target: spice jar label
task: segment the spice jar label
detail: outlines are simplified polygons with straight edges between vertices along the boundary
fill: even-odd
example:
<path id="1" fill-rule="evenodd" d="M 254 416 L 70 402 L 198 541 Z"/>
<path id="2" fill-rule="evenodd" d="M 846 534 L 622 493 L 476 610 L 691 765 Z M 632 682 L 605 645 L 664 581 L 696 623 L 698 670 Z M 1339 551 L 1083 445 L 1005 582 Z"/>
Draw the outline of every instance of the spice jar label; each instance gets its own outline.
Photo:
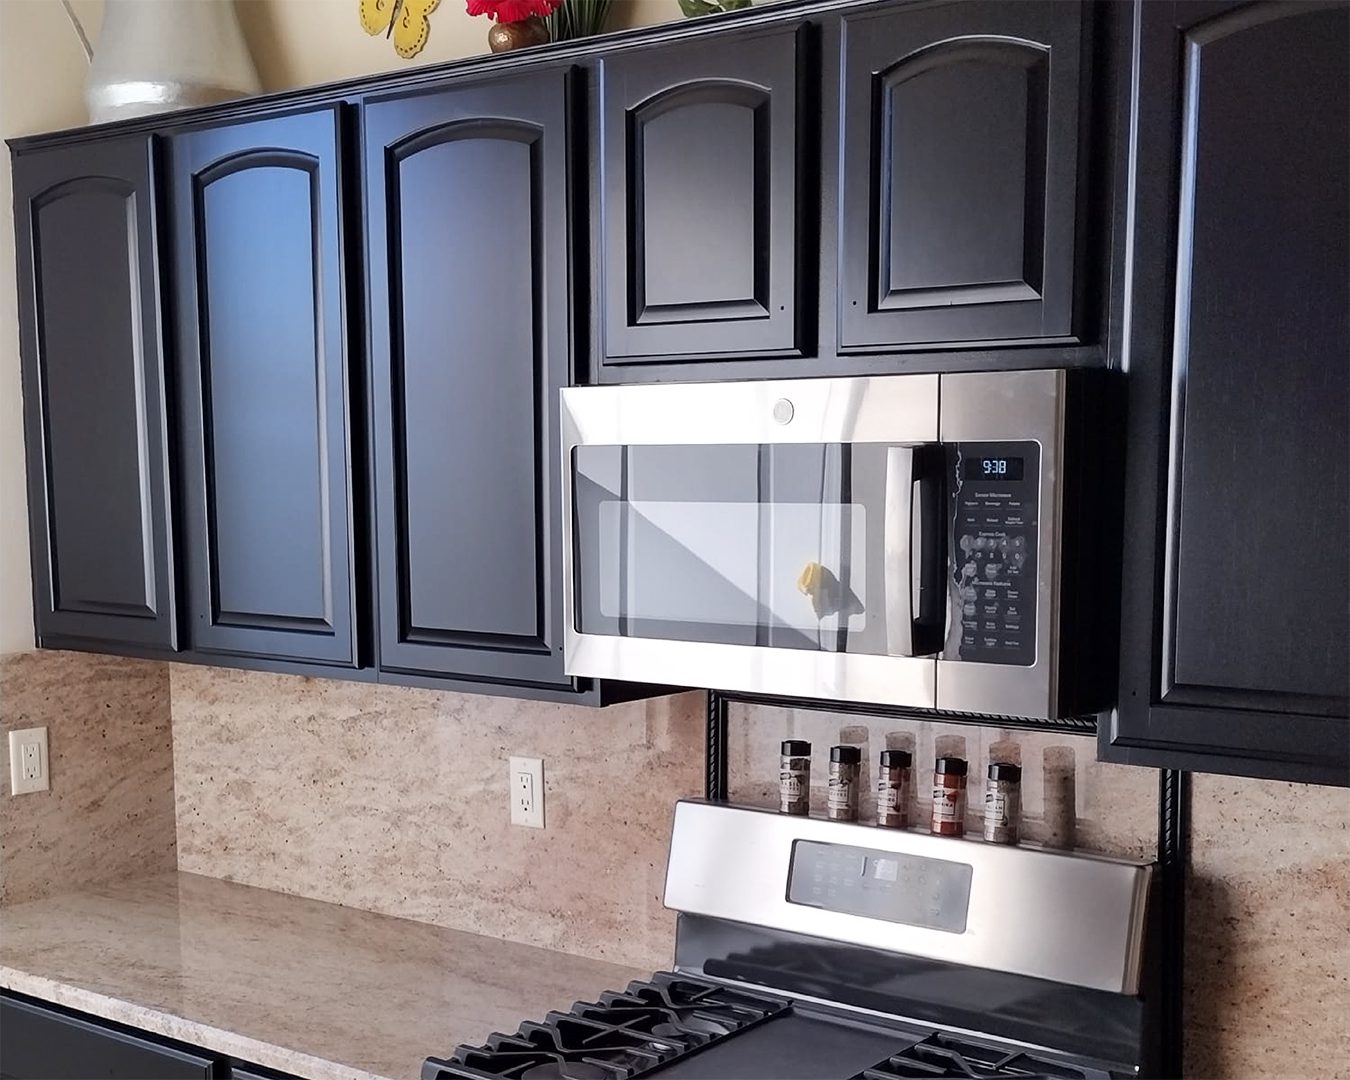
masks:
<path id="1" fill-rule="evenodd" d="M 828 785 L 827 806 L 833 810 L 849 810 L 853 805 L 852 783 L 847 777 L 833 776 L 829 779 Z"/>

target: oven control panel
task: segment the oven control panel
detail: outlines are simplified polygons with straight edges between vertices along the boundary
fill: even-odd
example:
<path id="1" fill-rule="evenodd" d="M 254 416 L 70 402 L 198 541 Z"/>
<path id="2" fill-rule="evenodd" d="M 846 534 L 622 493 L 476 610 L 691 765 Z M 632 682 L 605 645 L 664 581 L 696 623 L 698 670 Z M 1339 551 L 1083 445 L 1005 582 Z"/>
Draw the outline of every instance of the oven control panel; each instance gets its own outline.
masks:
<path id="1" fill-rule="evenodd" d="M 1041 449 L 1035 441 L 950 443 L 947 456 L 949 503 L 949 601 L 952 612 L 943 659 L 1030 667 L 1036 660 L 1036 609 L 1038 506 Z"/>
<path id="2" fill-rule="evenodd" d="M 792 903 L 953 933 L 963 933 L 966 928 L 972 877 L 972 866 L 898 852 L 803 840 L 796 840 L 793 847 L 786 900 Z"/>

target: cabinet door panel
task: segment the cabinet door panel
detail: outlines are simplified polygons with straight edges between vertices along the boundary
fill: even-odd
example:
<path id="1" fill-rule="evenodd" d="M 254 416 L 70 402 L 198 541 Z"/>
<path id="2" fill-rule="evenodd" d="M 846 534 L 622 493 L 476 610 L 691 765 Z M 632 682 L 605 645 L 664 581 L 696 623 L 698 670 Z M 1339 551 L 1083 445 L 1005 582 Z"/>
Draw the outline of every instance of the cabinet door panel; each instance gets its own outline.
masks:
<path id="1" fill-rule="evenodd" d="M 352 621 L 354 591 L 339 189 L 337 112 L 330 110 L 192 133 L 174 145 L 181 310 L 185 477 L 188 500 L 193 644 L 196 649 L 349 664 L 355 661 Z"/>
<path id="2" fill-rule="evenodd" d="M 170 530 L 165 408 L 151 147 L 147 137 L 20 155 L 14 163 L 16 222 L 36 629 L 40 639 L 60 637 L 173 648 L 177 640 Z"/>
<path id="3" fill-rule="evenodd" d="M 722 43 L 703 43 L 605 59 L 601 66 L 601 212 L 603 240 L 604 354 L 608 360 L 634 361 L 685 354 L 792 353 L 800 349 L 799 314 L 800 261 L 797 194 L 799 136 L 796 110 L 798 31 L 794 28 Z"/>
<path id="4" fill-rule="evenodd" d="M 5 1033 L 0 1042 L 0 1074 L 22 1080 L 87 1080 L 92 1077 L 125 1080 L 207 1080 L 220 1072 L 213 1057 L 157 1043 L 102 1024 L 95 1019 L 69 1015 L 31 1003 L 0 996 L 0 1029 Z"/>
<path id="5" fill-rule="evenodd" d="M 1129 284 L 1138 318 L 1125 355 L 1131 365 L 1130 505 L 1120 708 L 1103 747 L 1106 755 L 1166 764 L 1185 754 L 1201 755 L 1199 768 L 1350 782 L 1345 749 L 1350 739 L 1350 571 L 1341 549 L 1350 529 L 1350 328 L 1350 105 L 1342 91 L 1350 81 L 1350 18 L 1344 6 L 1210 4 L 1201 6 L 1145 5 L 1139 29 L 1141 65 L 1135 100 L 1139 130 L 1135 277 Z"/>
<path id="6" fill-rule="evenodd" d="M 917 10 L 907 8 L 844 17 L 842 40 L 842 160 L 840 214 L 840 342 L 843 349 L 1071 337 L 1082 13 L 1079 5 L 1035 2 L 1007 5 L 976 2 Z"/>
<path id="7" fill-rule="evenodd" d="M 557 454 L 553 404 L 569 372 L 566 135 L 567 75 L 555 72 L 430 95 L 369 102 L 365 108 L 373 390 L 377 470 L 380 666 L 385 669 L 509 682 L 564 684 L 556 587 Z"/>

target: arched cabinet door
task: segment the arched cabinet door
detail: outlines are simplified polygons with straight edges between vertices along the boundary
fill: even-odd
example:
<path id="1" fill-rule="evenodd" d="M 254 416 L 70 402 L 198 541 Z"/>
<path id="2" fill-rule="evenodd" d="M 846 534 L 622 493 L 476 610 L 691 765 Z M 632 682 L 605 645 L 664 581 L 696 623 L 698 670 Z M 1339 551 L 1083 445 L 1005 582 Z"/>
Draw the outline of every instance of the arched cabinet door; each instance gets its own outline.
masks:
<path id="1" fill-rule="evenodd" d="M 338 109 L 330 107 L 299 114 L 194 131 L 171 140 L 176 267 L 182 462 L 191 644 L 194 650 L 351 666 L 356 657 L 354 543 Z"/>
<path id="2" fill-rule="evenodd" d="M 55 149 L 24 152 L 14 158 L 13 175 L 35 621 L 38 644 L 55 647 L 131 646 L 173 649 L 177 638 L 154 191 L 151 138 L 134 136 Z"/>
<path id="3" fill-rule="evenodd" d="M 1350 530 L 1350 102 L 1350 7 L 1339 3 L 1144 3 L 1134 27 L 1135 70 L 1126 86 L 1129 117 L 1130 233 L 1120 271 L 1132 316 L 1124 329 L 1119 363 L 1129 370 L 1120 680 L 1117 711 L 1100 727 L 1101 757 L 1118 762 L 1350 785 L 1350 570 L 1345 547 Z"/>
<path id="4" fill-rule="evenodd" d="M 842 350 L 869 351 L 964 344 L 998 344 L 1074 338 L 1075 246 L 1079 167 L 1080 63 L 1083 44 L 1083 5 L 1056 0 L 997 3 L 973 1 L 927 7 L 904 5 L 846 15 L 842 20 L 841 190 L 839 204 L 839 342 Z"/>
<path id="5" fill-rule="evenodd" d="M 730 40 L 620 54 L 600 61 L 600 252 L 604 363 L 742 354 L 797 355 L 803 348 L 801 289 L 804 280 L 798 198 L 801 147 L 797 103 L 799 32 L 795 27 Z"/>
<path id="6" fill-rule="evenodd" d="M 560 599 L 558 393 L 569 377 L 568 116 L 569 73 L 554 71 L 420 94 L 368 100 L 364 108 L 370 347 L 376 474 L 379 667 L 384 671 L 464 678 L 505 685 L 573 687 L 563 671 Z"/>

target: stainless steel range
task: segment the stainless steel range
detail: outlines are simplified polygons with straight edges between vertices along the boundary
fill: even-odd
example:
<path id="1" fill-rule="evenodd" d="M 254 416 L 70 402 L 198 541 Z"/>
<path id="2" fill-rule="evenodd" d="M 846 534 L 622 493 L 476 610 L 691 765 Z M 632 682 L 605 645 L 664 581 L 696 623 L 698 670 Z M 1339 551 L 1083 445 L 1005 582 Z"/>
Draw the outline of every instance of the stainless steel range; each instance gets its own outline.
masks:
<path id="1" fill-rule="evenodd" d="M 1147 943 L 1152 865 L 1027 847 L 1014 848 L 694 801 L 677 805 L 666 883 L 666 904 L 679 912 L 674 968 L 542 1019 L 425 1062 L 423 1080 L 508 1077 L 514 1080 L 618 1080 L 655 1075 L 667 1080 L 883 1080 L 890 1077 L 1050 1077 L 1087 1079 L 1153 1075 L 1156 1065 L 1154 1001 Z"/>

